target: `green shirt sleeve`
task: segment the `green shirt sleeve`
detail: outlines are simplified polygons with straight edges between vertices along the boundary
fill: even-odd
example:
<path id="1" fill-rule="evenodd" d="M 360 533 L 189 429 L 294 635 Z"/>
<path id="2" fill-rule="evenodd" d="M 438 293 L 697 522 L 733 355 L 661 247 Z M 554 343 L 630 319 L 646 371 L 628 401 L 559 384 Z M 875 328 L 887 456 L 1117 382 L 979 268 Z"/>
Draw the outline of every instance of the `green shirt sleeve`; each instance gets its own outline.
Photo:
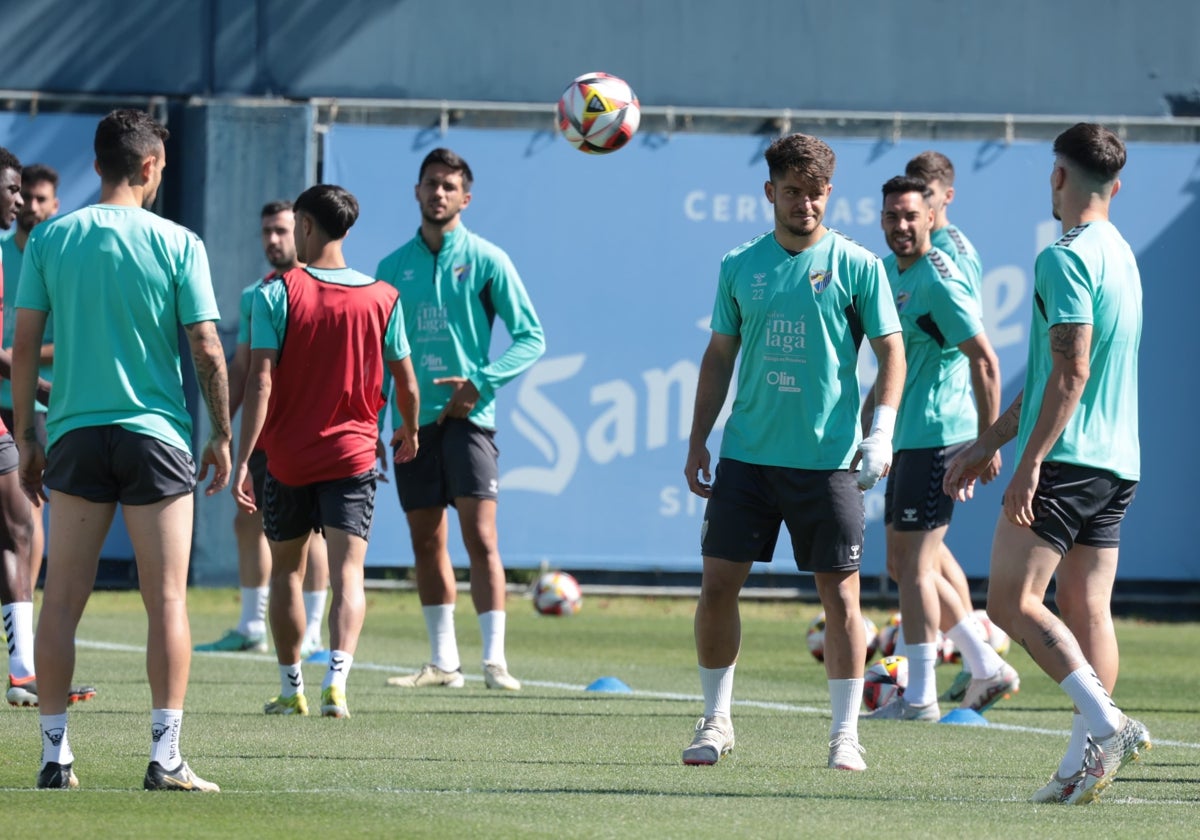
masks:
<path id="1" fill-rule="evenodd" d="M 285 284 L 280 280 L 261 285 L 255 293 L 253 299 L 250 342 L 252 350 L 261 349 L 280 350 L 286 333 L 287 319 L 287 296 Z"/>
<path id="2" fill-rule="evenodd" d="M 1093 297 L 1087 271 L 1079 254 L 1067 247 L 1049 247 L 1040 254 L 1035 264 L 1035 290 L 1041 299 L 1048 325 L 1052 326 L 1062 323 L 1093 324 Z"/>
<path id="3" fill-rule="evenodd" d="M 978 305 L 965 279 L 955 276 L 946 278 L 931 284 L 929 302 L 931 316 L 941 332 L 948 347 L 955 347 L 983 331 L 981 316 Z"/>
<path id="4" fill-rule="evenodd" d="M 500 356 L 468 377 L 483 398 L 492 397 L 496 390 L 532 366 L 545 352 L 544 333 L 536 312 L 516 269 L 506 254 L 501 253 L 495 259 L 491 296 L 496 313 L 506 327 L 514 342 Z"/>
<path id="5" fill-rule="evenodd" d="M 183 234 L 180 260 L 175 279 L 177 290 L 176 314 L 180 324 L 188 325 L 204 321 L 219 321 L 220 317 L 214 294 L 206 251 L 202 241 L 191 232 Z"/>
<path id="6" fill-rule="evenodd" d="M 859 275 L 858 292 L 860 318 L 866 335 L 870 340 L 901 331 L 901 327 L 892 292 L 882 260 L 875 257 L 866 263 Z"/>

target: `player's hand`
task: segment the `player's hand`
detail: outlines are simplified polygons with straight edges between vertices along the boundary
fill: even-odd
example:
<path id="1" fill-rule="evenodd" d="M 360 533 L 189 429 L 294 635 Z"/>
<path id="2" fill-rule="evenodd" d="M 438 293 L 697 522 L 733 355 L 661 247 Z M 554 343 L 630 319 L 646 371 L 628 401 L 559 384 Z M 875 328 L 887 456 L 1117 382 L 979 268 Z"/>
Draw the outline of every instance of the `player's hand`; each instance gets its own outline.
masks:
<path id="1" fill-rule="evenodd" d="M 862 440 L 849 468 L 853 471 L 857 465 L 859 468 L 857 482 L 860 489 L 866 491 L 875 486 L 879 479 L 888 475 L 893 455 L 891 436 L 877 431 Z"/>
<path id="2" fill-rule="evenodd" d="M 52 385 L 50 382 L 39 377 L 37 381 L 35 394 L 37 401 L 45 405 L 49 405 Z"/>
<path id="3" fill-rule="evenodd" d="M 943 478 L 943 492 L 957 501 L 967 501 L 973 497 L 976 482 L 988 483 L 996 477 L 1000 468 L 1000 452 L 991 450 L 978 439 L 953 457 L 947 466 Z"/>
<path id="4" fill-rule="evenodd" d="M 247 462 L 239 462 L 232 483 L 232 493 L 238 508 L 248 514 L 254 514 L 257 509 L 252 480 Z"/>
<path id="5" fill-rule="evenodd" d="M 480 395 L 475 385 L 469 380 L 463 377 L 443 377 L 432 380 L 434 385 L 447 385 L 453 387 L 453 393 L 437 419 L 437 423 L 442 423 L 445 418 L 449 417 L 461 419 L 467 418 L 478 402 Z"/>
<path id="6" fill-rule="evenodd" d="M 697 496 L 707 499 L 711 497 L 712 493 L 710 466 L 711 458 L 708 448 L 702 444 L 690 447 L 685 466 L 685 476 L 690 491 Z"/>
<path id="7" fill-rule="evenodd" d="M 394 431 L 391 443 L 395 453 L 393 460 L 398 464 L 411 462 L 415 458 L 419 448 L 418 433 L 417 428 L 410 428 L 406 426 L 402 426 Z"/>
<path id="8" fill-rule="evenodd" d="M 18 446 L 19 456 L 19 483 L 22 491 L 29 500 L 34 508 L 40 508 L 42 502 L 49 500 L 42 481 L 45 465 L 45 453 L 40 441 L 34 440 Z"/>
<path id="9" fill-rule="evenodd" d="M 198 482 L 203 482 L 206 477 L 210 466 L 214 467 L 214 475 L 212 481 L 205 490 L 205 496 L 211 496 L 225 488 L 229 481 L 232 463 L 229 440 L 221 438 L 210 438 L 202 453 Z"/>
<path id="10" fill-rule="evenodd" d="M 1003 510 L 1006 518 L 1014 524 L 1023 527 L 1029 527 L 1034 521 L 1033 503 L 1040 477 L 1040 465 L 1029 466 L 1019 463 L 1003 496 Z"/>

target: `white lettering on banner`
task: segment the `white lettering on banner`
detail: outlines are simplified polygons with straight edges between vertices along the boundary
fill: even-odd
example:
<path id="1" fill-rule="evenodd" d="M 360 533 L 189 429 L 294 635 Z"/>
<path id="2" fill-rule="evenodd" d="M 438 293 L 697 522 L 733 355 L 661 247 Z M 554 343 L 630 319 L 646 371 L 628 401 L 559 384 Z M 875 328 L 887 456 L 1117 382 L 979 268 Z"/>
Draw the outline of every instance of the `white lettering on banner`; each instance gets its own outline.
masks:
<path id="1" fill-rule="evenodd" d="M 693 222 L 750 223 L 770 223 L 774 218 L 772 204 L 762 194 L 739 194 L 719 193 L 711 194 L 703 190 L 694 190 L 684 195 L 683 210 L 685 218 Z M 835 197 L 830 200 L 826 214 L 827 223 L 835 227 L 854 225 L 877 225 L 878 211 L 876 199 L 869 197 L 854 198 L 846 197 Z"/>
<path id="2" fill-rule="evenodd" d="M 514 428 L 540 452 L 550 466 L 519 466 L 502 475 L 501 483 L 505 490 L 518 489 L 558 496 L 567 488 L 576 472 L 582 451 L 596 464 L 606 464 L 619 457 L 634 457 L 638 452 L 639 393 L 633 384 L 620 378 L 595 385 L 589 391 L 590 405 L 603 407 L 599 415 L 590 421 L 582 438 L 576 425 L 542 389 L 577 376 L 582 369 L 587 356 L 579 354 L 540 361 L 523 376 L 517 391 L 517 408 L 511 415 Z M 699 369 L 691 360 L 679 360 L 668 369 L 652 368 L 640 374 L 645 387 L 645 451 L 659 449 L 688 437 Z M 672 436 L 672 394 L 678 394 L 674 403 L 677 420 Z M 728 402 L 721 417 L 728 417 Z"/>
<path id="3" fill-rule="evenodd" d="M 993 347 L 997 350 L 1022 343 L 1025 339 L 1025 324 L 1028 317 L 1029 303 L 1027 292 L 1027 275 L 1019 267 L 1010 265 L 997 268 L 985 274 L 982 283 L 982 306 L 984 330 Z M 1015 321 L 1008 324 L 1004 321 L 1015 315 Z"/>

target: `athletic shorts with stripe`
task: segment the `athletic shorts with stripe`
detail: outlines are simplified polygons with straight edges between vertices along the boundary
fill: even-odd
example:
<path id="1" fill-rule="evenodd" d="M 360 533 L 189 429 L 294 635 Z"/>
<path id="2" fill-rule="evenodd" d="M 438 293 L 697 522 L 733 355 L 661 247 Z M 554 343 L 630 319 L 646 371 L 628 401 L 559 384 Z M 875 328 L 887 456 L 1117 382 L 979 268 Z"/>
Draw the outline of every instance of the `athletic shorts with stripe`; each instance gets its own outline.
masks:
<path id="1" fill-rule="evenodd" d="M 769 562 L 773 557 L 781 525 L 787 523 L 797 569 L 807 572 L 856 572 L 861 562 L 865 521 L 863 495 L 856 483 L 856 473 L 845 470 L 810 470 L 759 465 L 723 458 L 718 462 L 711 495 L 706 507 L 701 536 L 702 555 L 737 562 Z"/>
<path id="2" fill-rule="evenodd" d="M 895 453 L 886 485 L 885 494 L 884 523 L 897 531 L 929 531 L 949 524 L 953 516 L 954 500 L 943 491 L 942 484 L 947 464 L 970 444 L 960 443 L 952 446 L 903 450 Z"/>
<path id="3" fill-rule="evenodd" d="M 1118 547 L 1121 522 L 1136 493 L 1137 482 L 1120 478 L 1106 470 L 1058 462 L 1045 462 L 1042 466 L 1033 502 L 1034 521 L 1030 529 L 1064 555 L 1076 544 L 1099 548 Z"/>
<path id="4" fill-rule="evenodd" d="M 498 494 L 499 476 L 498 461 L 499 451 L 495 443 L 495 431 L 481 427 L 465 419 L 447 418 L 441 423 L 428 424 L 419 428 L 419 447 L 416 457 L 408 463 L 394 465 L 397 492 L 402 509 L 406 512 L 427 508 L 453 505 L 455 499 L 465 497 L 496 500 Z"/>
<path id="5" fill-rule="evenodd" d="M 313 531 L 321 531 L 331 527 L 368 540 L 373 519 L 377 472 L 373 469 L 367 472 L 346 478 L 317 482 L 299 487 L 285 485 L 272 476 L 268 467 L 262 506 L 264 531 L 269 541 L 280 542 L 296 539 Z"/>

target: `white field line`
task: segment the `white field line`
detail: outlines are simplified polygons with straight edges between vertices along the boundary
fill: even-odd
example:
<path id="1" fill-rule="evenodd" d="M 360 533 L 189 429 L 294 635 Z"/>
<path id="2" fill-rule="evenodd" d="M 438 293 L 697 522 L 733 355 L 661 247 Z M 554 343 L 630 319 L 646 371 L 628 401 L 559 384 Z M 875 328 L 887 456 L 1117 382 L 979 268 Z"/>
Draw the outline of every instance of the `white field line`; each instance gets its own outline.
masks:
<path id="1" fill-rule="evenodd" d="M 737 706 L 803 714 L 830 715 L 829 708 L 751 700 L 734 700 L 733 704 Z M 988 729 L 1012 732 L 1046 735 L 1069 738 L 1070 731 L 999 723 L 990 723 Z M 701 695 L 681 693 L 632 690 L 627 696 L 666 700 L 704 703 Z M 142 646 L 77 639 L 76 644 L 80 647 L 102 650 L 144 654 L 146 649 Z M 402 674 L 415 673 L 415 669 L 377 663 L 364 662 L 355 660 L 352 669 Z M 548 681 L 521 680 L 523 685 L 532 687 L 581 692 L 586 690 L 586 685 Z M 193 656 L 206 657 L 211 656 L 232 657 L 264 662 L 276 662 L 274 656 L 259 653 L 195 652 Z M 1200 750 L 1200 743 L 1155 739 L 1153 745 Z M 466 680 L 481 682 L 483 676 L 464 674 Z M 613 697 L 625 696 L 623 692 Z"/>

